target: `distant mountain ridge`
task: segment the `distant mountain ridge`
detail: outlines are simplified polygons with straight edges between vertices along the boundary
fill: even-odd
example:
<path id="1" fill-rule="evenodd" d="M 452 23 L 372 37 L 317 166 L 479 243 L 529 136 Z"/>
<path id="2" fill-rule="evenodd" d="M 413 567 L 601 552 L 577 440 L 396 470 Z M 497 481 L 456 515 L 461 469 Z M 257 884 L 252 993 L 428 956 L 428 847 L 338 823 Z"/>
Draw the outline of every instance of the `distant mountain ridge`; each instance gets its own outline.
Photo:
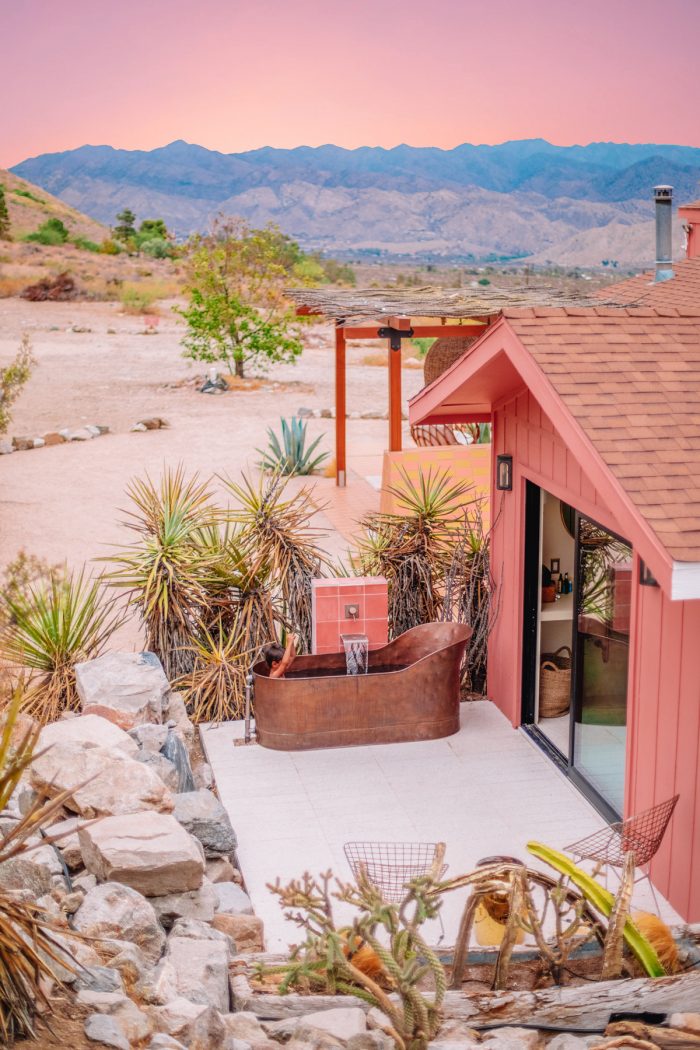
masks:
<path id="1" fill-rule="evenodd" d="M 90 146 L 28 159 L 11 170 L 102 222 L 113 222 L 116 212 L 129 205 L 139 216 L 161 216 L 180 237 L 207 227 L 217 212 L 242 215 L 255 224 L 274 221 L 306 247 L 350 255 L 361 252 L 477 260 L 519 258 L 558 262 L 557 253 L 579 243 L 585 256 L 579 265 L 596 265 L 606 257 L 606 230 L 615 232 L 616 259 L 627 248 L 619 227 L 629 227 L 629 253 L 618 261 L 625 265 L 643 265 L 653 257 L 651 188 L 658 182 L 673 184 L 677 203 L 700 196 L 700 148 L 673 145 L 602 143 L 562 148 L 537 138 L 492 146 L 464 144 L 449 150 L 414 146 L 345 148 L 331 145 L 286 149 L 266 148 L 228 155 L 179 140 L 151 151 L 128 151 L 106 146 Z"/>

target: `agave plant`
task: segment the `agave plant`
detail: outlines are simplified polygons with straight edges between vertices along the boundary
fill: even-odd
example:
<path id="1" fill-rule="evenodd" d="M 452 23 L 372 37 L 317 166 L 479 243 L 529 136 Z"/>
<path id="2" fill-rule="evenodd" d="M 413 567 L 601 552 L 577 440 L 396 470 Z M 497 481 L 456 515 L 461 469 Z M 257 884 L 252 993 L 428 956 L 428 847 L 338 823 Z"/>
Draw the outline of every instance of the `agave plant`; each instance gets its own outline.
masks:
<path id="1" fill-rule="evenodd" d="M 402 485 L 389 489 L 403 513 L 370 515 L 360 522 L 364 531 L 354 563 L 357 571 L 387 577 L 389 595 L 389 624 L 391 636 L 395 637 L 419 624 L 439 619 L 442 610 L 444 581 L 459 523 L 459 517 L 473 500 L 468 499 L 471 486 L 463 482 L 452 483 L 448 470 L 435 472 L 431 469 L 426 475 L 421 469 L 417 483 L 413 481 L 406 471 L 401 471 Z"/>
<path id="2" fill-rule="evenodd" d="M 262 456 L 261 465 L 263 469 L 286 475 L 310 475 L 328 458 L 328 453 L 322 452 L 314 457 L 314 453 L 322 438 L 321 434 L 307 446 L 307 424 L 299 417 L 293 417 L 288 421 L 281 417 L 281 441 L 271 427 L 267 430 L 269 441 L 267 450 L 256 449 Z"/>
<path id="3" fill-rule="evenodd" d="M 314 503 L 311 491 L 305 487 L 291 497 L 286 492 L 287 480 L 278 473 L 267 479 L 262 476 L 256 486 L 244 475 L 240 485 L 225 479 L 225 483 L 238 504 L 231 512 L 231 518 L 241 527 L 240 541 L 257 575 L 264 567 L 281 595 L 283 619 L 297 632 L 300 653 L 310 651 L 311 639 L 311 580 L 320 576 L 329 565 L 328 558 L 318 545 L 322 533 L 310 524 L 312 516 L 320 508 Z"/>
<path id="4" fill-rule="evenodd" d="M 59 968 L 73 970 L 72 962 L 66 951 L 56 939 L 51 924 L 43 916 L 38 905 L 17 899 L 0 888 L 0 1046 L 12 1045 L 15 1038 L 33 1036 L 33 1018 L 38 1005 L 49 1011 L 52 1004 L 45 991 L 49 981 L 61 982 L 55 971 Z M 31 762 L 39 731 L 35 722 L 23 731 L 20 725 L 20 711 L 24 703 L 24 684 L 21 680 L 5 713 L 4 723 L 0 727 L 0 812 L 6 807 L 23 774 Z M 0 834 L 0 865 L 28 851 L 27 839 L 53 820 L 71 793 L 72 787 L 47 803 L 36 802 L 25 815 L 10 825 L 10 830 Z M 42 840 L 52 842 L 49 835 Z"/>
<path id="5" fill-rule="evenodd" d="M 124 617 L 115 610 L 114 599 L 107 598 L 102 580 L 87 577 L 84 569 L 77 573 L 67 573 L 62 577 L 52 576 L 45 585 L 27 585 L 25 590 L 5 600 L 10 620 L 0 635 L 0 657 L 13 666 L 33 671 L 32 688 L 27 700 L 28 709 L 42 724 L 57 719 L 62 711 L 76 709 L 79 705 L 75 682 L 75 664 L 97 657 Z"/>
<path id="6" fill-rule="evenodd" d="M 210 525 L 218 513 L 212 502 L 208 483 L 200 481 L 197 475 L 187 480 L 180 465 L 174 470 L 166 469 L 158 485 L 149 479 L 133 481 L 127 491 L 133 505 L 124 524 L 137 534 L 138 540 L 107 560 L 119 566 L 108 576 L 112 584 L 127 591 L 130 604 L 138 608 L 146 628 L 146 647 L 158 655 L 169 678 L 177 678 L 191 670 L 193 665 L 191 643 L 209 601 L 207 587 L 211 583 L 216 557 L 203 551 L 199 538 L 200 530 Z"/>

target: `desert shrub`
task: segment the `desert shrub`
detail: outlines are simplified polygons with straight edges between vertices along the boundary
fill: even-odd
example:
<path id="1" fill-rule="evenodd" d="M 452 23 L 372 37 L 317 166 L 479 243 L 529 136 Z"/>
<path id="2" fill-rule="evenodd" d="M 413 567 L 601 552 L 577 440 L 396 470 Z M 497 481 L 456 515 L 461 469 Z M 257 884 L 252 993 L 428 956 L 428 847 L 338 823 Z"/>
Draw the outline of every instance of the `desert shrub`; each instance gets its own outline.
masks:
<path id="1" fill-rule="evenodd" d="M 34 361 L 29 336 L 25 333 L 22 337 L 19 349 L 10 364 L 0 369 L 0 434 L 6 433 L 12 418 L 12 407 L 18 398 L 23 387 L 29 379 Z"/>
<path id="2" fill-rule="evenodd" d="M 12 619 L 9 603 L 26 601 L 30 588 L 64 576 L 65 568 L 20 549 L 13 560 L 7 564 L 0 578 L 0 627 L 6 626 Z"/>
<path id="3" fill-rule="evenodd" d="M 0 298 L 6 298 L 16 296 L 26 287 L 26 276 L 18 276 L 0 275 Z"/>
<path id="4" fill-rule="evenodd" d="M 155 237 L 148 240 L 142 241 L 140 245 L 140 249 L 143 253 L 152 257 L 161 259 L 166 258 L 172 255 L 172 248 L 168 241 L 161 238 Z"/>
<path id="5" fill-rule="evenodd" d="M 489 279 L 484 277 L 483 277 L 478 280 L 478 284 L 482 286 L 487 286 L 491 283 Z"/>
<path id="6" fill-rule="evenodd" d="M 100 243 L 99 250 L 102 254 L 111 255 L 117 255 L 121 253 L 122 249 L 118 243 L 113 238 L 106 238 Z"/>
<path id="7" fill-rule="evenodd" d="M 126 313 L 133 314 L 140 314 L 148 311 L 159 298 L 159 290 L 158 286 L 143 285 L 131 282 L 124 282 L 119 291 L 119 299 Z"/>
<path id="8" fill-rule="evenodd" d="M 52 925 L 43 916 L 37 905 L 20 899 L 13 893 L 0 888 L 0 1046 L 12 1046 L 17 1038 L 34 1036 L 33 1021 L 37 1008 L 51 1012 L 53 997 L 47 991 L 56 981 L 58 967 L 74 972 L 75 968 L 68 953 L 55 938 Z M 38 735 L 38 727 L 31 725 L 23 731 L 20 713 L 25 700 L 23 683 L 19 682 L 0 724 L 0 811 L 4 810 L 31 762 Z M 36 801 L 19 820 L 10 822 L 0 837 L 0 865 L 19 857 L 30 848 L 27 840 L 54 822 L 71 794 L 69 789 L 49 802 Z"/>
<path id="9" fill-rule="evenodd" d="M 78 573 L 67 573 L 38 584 L 29 584 L 18 597 L 4 599 L 10 620 L 0 635 L 0 658 L 13 667 L 31 672 L 31 691 L 25 708 L 39 721 L 44 723 L 56 720 L 64 710 L 76 710 L 79 706 L 75 682 L 75 664 L 98 657 L 109 638 L 121 622 L 121 615 L 116 612 L 113 598 L 107 598 L 102 581 L 88 578 L 83 570 Z"/>
<path id="10" fill-rule="evenodd" d="M 11 240 L 11 226 L 9 214 L 6 201 L 4 187 L 0 184 L 0 240 Z"/>
<path id="11" fill-rule="evenodd" d="M 16 195 L 25 198 L 42 205 L 46 203 L 44 200 L 28 190 L 20 188 L 15 188 L 12 192 Z"/>
<path id="12" fill-rule="evenodd" d="M 93 241 L 83 237 L 75 237 L 72 241 L 73 244 L 80 249 L 97 253 L 101 251 L 100 245 Z"/>
<path id="13" fill-rule="evenodd" d="M 47 219 L 34 233 L 29 234 L 24 237 L 24 241 L 35 242 L 50 246 L 58 246 L 66 243 L 70 233 L 61 220 L 55 217 Z"/>

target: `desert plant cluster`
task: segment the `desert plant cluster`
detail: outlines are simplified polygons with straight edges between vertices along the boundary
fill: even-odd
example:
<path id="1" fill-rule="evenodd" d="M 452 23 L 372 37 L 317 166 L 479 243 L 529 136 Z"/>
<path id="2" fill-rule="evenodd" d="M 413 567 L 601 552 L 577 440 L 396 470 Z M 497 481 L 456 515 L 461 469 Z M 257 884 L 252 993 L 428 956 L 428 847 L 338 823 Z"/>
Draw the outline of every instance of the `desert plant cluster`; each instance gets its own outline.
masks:
<path id="1" fill-rule="evenodd" d="M 214 495 L 215 480 L 186 475 L 182 467 L 166 469 L 160 479 L 138 478 L 129 485 L 123 525 L 132 538 L 107 557 L 100 572 L 41 566 L 22 556 L 3 593 L 4 626 L 0 632 L 0 658 L 5 665 L 30 675 L 25 706 L 41 723 L 78 708 L 74 664 L 98 657 L 127 615 L 136 612 L 144 628 L 144 648 L 158 656 L 171 683 L 184 694 L 193 721 L 214 722 L 243 716 L 246 675 L 266 642 L 296 634 L 300 653 L 311 650 L 311 580 L 340 573 L 384 575 L 389 587 L 389 627 L 392 638 L 421 623 L 444 619 L 472 624 L 475 639 L 465 661 L 464 682 L 470 690 L 483 690 L 488 633 L 498 608 L 489 569 L 488 540 L 477 504 L 470 503 L 466 486 L 450 484 L 446 473 L 422 475 L 416 484 L 406 476 L 395 494 L 404 514 L 375 515 L 363 521 L 357 552 L 346 566 L 334 566 L 321 547 L 322 533 L 312 520 L 319 508 L 309 487 L 290 489 L 290 478 L 278 468 L 252 479 L 217 479 L 228 500 L 224 505 Z"/>

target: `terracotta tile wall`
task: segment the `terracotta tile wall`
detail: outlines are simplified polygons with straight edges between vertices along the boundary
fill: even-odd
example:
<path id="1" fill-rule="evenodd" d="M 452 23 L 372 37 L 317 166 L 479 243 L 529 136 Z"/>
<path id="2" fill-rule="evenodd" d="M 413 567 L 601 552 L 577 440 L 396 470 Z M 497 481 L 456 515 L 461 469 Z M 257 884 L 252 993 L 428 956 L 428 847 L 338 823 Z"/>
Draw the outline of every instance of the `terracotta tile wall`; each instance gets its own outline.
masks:
<path id="1" fill-rule="evenodd" d="M 388 593 L 386 580 L 381 577 L 352 577 L 350 578 L 320 579 L 312 581 L 312 652 L 320 654 L 341 651 L 343 647 L 340 638 L 342 634 L 360 633 L 368 636 L 370 650 L 386 645 L 388 638 Z M 348 605 L 358 605 L 358 619 L 346 617 L 345 610 Z"/>

